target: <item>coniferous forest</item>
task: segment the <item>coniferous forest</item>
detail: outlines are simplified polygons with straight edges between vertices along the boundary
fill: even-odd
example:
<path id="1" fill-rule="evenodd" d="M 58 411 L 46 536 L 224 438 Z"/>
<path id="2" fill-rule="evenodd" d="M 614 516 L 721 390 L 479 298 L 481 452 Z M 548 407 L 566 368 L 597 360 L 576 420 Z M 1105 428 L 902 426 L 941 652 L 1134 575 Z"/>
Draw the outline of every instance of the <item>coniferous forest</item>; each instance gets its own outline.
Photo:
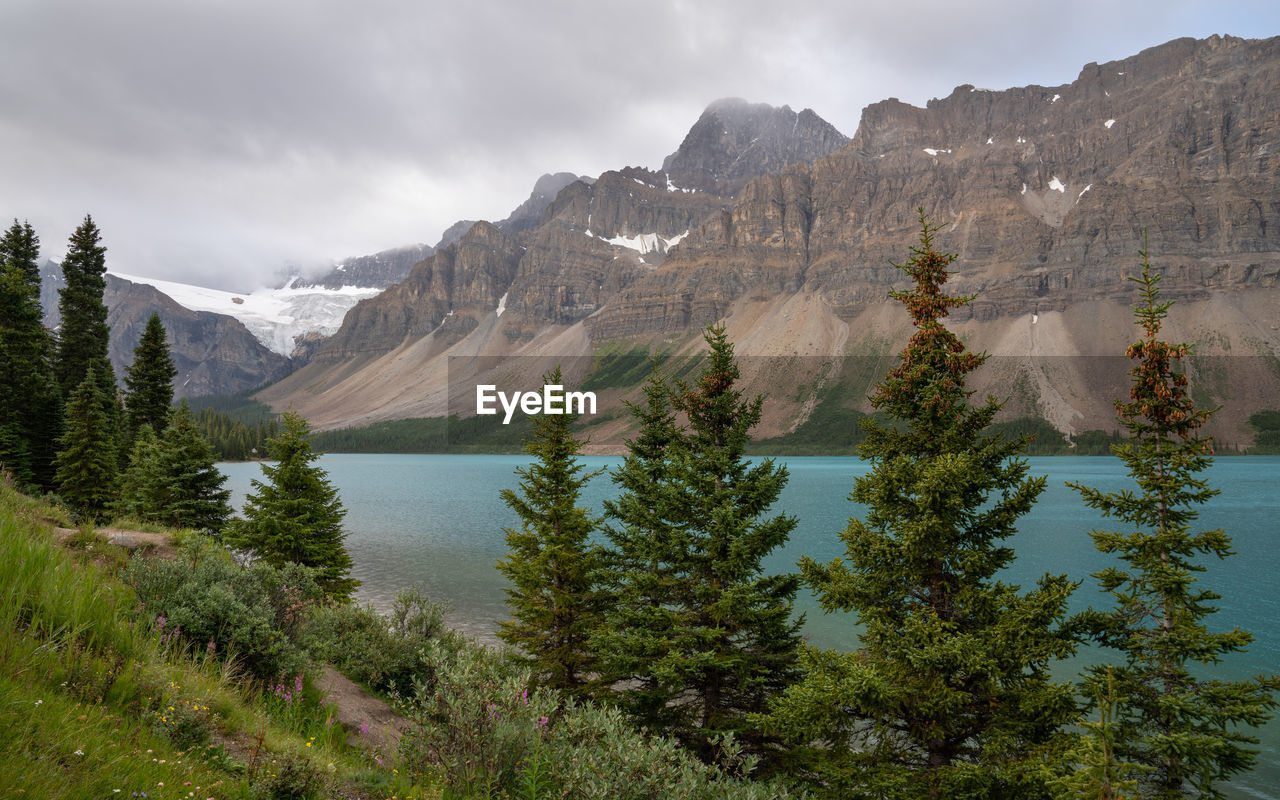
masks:
<path id="1" fill-rule="evenodd" d="M 510 583 L 502 652 L 471 643 L 444 625 L 443 610 L 418 591 L 402 592 L 387 615 L 355 602 L 340 493 L 319 465 L 304 418 L 242 420 L 216 408 L 173 404 L 174 368 L 161 319 L 152 316 L 120 388 L 107 358 L 104 245 L 89 216 L 69 240 L 57 332 L 41 325 L 36 232 L 16 220 L 0 241 L 0 465 L 0 572 L 0 727 L 0 788 L 30 797 L 883 798 L 1217 798 L 1257 760 L 1254 730 L 1273 714 L 1280 677 L 1217 681 L 1213 665 L 1250 647 L 1251 634 L 1213 625 L 1215 594 L 1198 586 L 1199 575 L 1232 554 L 1230 530 L 1198 530 L 1197 517 L 1218 491 L 1203 477 L 1215 454 L 1200 432 L 1214 410 L 1196 405 L 1181 365 L 1192 348 L 1161 338 L 1169 307 L 1145 251 L 1138 254 L 1129 396 L 1116 399 L 1123 438 L 1108 444 L 1132 482 L 1119 492 L 1072 485 L 1115 529 L 1088 532 L 1110 565 L 1093 576 L 1101 599 L 1088 612 L 1069 614 L 1068 599 L 1086 588 L 1050 572 L 1027 587 L 1000 578 L 1018 556 L 1008 542 L 1046 487 L 1026 463 L 1031 434 L 993 424 L 1003 400 L 975 397 L 965 379 L 984 362 L 943 321 L 975 299 L 947 291 L 953 255 L 937 249 L 935 223 L 919 211 L 919 241 L 898 268 L 909 284 L 889 295 L 911 319 L 914 332 L 876 388 L 853 443 L 870 470 L 853 482 L 850 499 L 866 509 L 835 532 L 844 554 L 824 563 L 804 557 L 794 573 L 770 574 L 762 562 L 789 539 L 797 519 L 776 503 L 790 476 L 784 464 L 747 455 L 766 400 L 743 395 L 733 346 L 721 325 L 704 330 L 707 355 L 697 372 L 672 374 L 656 365 L 630 413 L 636 426 L 600 517 L 580 504 L 588 473 L 571 415 L 535 417 L 526 428 L 528 463 L 501 497 L 517 518 L 498 568 Z M 793 602 L 805 590 L 857 632 L 858 647 L 844 653 L 803 643 Z M 215 459 L 269 457 L 237 519 Z M 383 731 L 345 715 L 345 690 L 388 708 Z M 161 536 L 131 556 L 96 531 L 99 525 Z M 1103 655 L 1073 678 L 1054 677 L 1087 646 Z"/>

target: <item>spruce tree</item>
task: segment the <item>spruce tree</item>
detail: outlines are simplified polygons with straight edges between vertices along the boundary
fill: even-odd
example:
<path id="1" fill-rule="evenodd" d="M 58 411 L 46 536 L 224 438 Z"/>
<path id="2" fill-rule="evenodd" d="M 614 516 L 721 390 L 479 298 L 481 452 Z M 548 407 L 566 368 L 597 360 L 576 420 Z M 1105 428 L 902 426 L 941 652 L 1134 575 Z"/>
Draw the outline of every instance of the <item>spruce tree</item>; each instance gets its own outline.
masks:
<path id="1" fill-rule="evenodd" d="M 232 512 L 229 504 L 230 490 L 222 488 L 227 478 L 215 467 L 213 450 L 195 425 L 187 402 L 182 400 L 153 454 L 157 462 L 154 473 L 158 480 L 152 487 L 154 501 L 153 514 L 168 526 L 201 529 L 217 533 L 221 532 Z"/>
<path id="2" fill-rule="evenodd" d="M 722 325 L 704 331 L 710 352 L 695 384 L 676 383 L 670 394 L 670 410 L 684 415 L 688 426 L 677 430 L 661 398 L 661 384 L 651 384 L 646 408 L 636 412 L 645 423 L 615 481 L 624 487 L 623 497 L 608 507 L 615 573 L 610 580 L 616 598 L 599 642 L 609 678 L 625 681 L 621 700 L 643 726 L 677 737 L 705 760 L 715 759 L 716 741 L 725 734 L 735 733 L 749 749 L 763 754 L 771 743 L 749 719 L 794 678 L 799 622 L 791 618 L 797 575 L 763 575 L 761 560 L 786 541 L 796 522 L 788 515 L 766 516 L 787 481 L 787 470 L 768 459 L 754 465 L 743 456 L 750 431 L 759 421 L 763 399 L 745 400 L 736 385 L 740 374 Z"/>
<path id="3" fill-rule="evenodd" d="M 498 636 L 522 652 L 519 657 L 544 684 L 581 697 L 595 692 L 597 671 L 594 655 L 588 647 L 589 635 L 600 624 L 599 548 L 590 541 L 599 521 L 578 503 L 582 487 L 597 473 L 587 473 L 577 457 L 581 444 L 570 429 L 576 415 L 546 414 L 534 418 L 532 438 L 525 444 L 525 452 L 537 459 L 529 467 L 517 469 L 520 491 L 502 490 L 502 500 L 520 517 L 520 527 L 504 530 L 510 554 L 496 565 L 512 584 L 506 591 L 512 619 L 501 624 Z M 543 377 L 546 385 L 563 385 L 559 367 Z"/>
<path id="4" fill-rule="evenodd" d="M 64 430 L 56 460 L 56 481 L 59 492 L 64 502 L 93 518 L 103 517 L 114 498 L 116 471 L 115 437 L 108 427 L 108 420 L 94 370 L 90 369 L 67 403 Z"/>
<path id="5" fill-rule="evenodd" d="M 1277 676 L 1234 682 L 1206 679 L 1196 667 L 1213 667 L 1227 654 L 1244 650 L 1253 636 L 1240 628 L 1215 634 L 1205 624 L 1219 595 L 1196 587 L 1196 573 L 1205 571 L 1197 556 L 1227 557 L 1232 554 L 1230 537 L 1221 529 L 1192 532 L 1200 507 L 1218 494 L 1200 474 L 1212 463 L 1212 442 L 1199 433 L 1213 411 L 1197 408 L 1188 391 L 1188 378 L 1175 367 L 1192 352 L 1188 344 L 1166 342 L 1158 335 L 1172 302 L 1159 300 L 1159 275 L 1151 271 L 1146 248 L 1140 251 L 1142 272 L 1137 278 L 1142 300 L 1134 315 L 1145 335 L 1125 353 L 1133 362 L 1129 401 L 1116 403 L 1121 424 L 1128 432 L 1128 441 L 1112 446 L 1112 452 L 1123 461 L 1138 489 L 1106 492 L 1072 483 L 1087 505 L 1124 524 L 1124 531 L 1091 531 L 1096 548 L 1124 562 L 1095 574 L 1103 590 L 1114 597 L 1115 608 L 1089 615 L 1099 643 L 1117 652 L 1124 662 L 1112 668 L 1094 667 L 1087 682 L 1096 693 L 1107 675 L 1114 675 L 1115 690 L 1126 699 L 1117 707 L 1117 752 L 1125 759 L 1147 768 L 1140 780 L 1142 798 L 1221 798 L 1221 782 L 1252 767 L 1257 753 L 1247 746 L 1258 741 L 1237 727 L 1262 725 L 1277 704 L 1272 692 L 1280 686 Z"/>
<path id="6" fill-rule="evenodd" d="M 264 462 L 261 469 L 267 481 L 252 480 L 253 491 L 247 496 L 243 511 L 246 518 L 234 522 L 228 530 L 228 541 L 232 546 L 249 550 L 268 563 L 278 567 L 290 562 L 320 569 L 317 582 L 330 597 L 345 601 L 360 583 L 349 576 L 352 563 L 343 543 L 346 535 L 341 523 L 346 512 L 336 490 L 324 470 L 312 463 L 318 457 L 308 440 L 309 426 L 300 415 L 288 410 L 283 416 L 284 429 L 267 443 L 272 463 Z"/>
<path id="7" fill-rule="evenodd" d="M 1001 405 L 993 398 L 971 407 L 964 380 L 986 357 L 971 352 L 941 323 L 951 310 L 972 300 L 943 291 L 954 256 L 934 250 L 933 227 L 920 209 L 921 240 L 902 269 L 913 281 L 911 288 L 890 295 L 905 305 L 916 329 L 898 363 L 874 392 L 872 404 L 889 415 L 893 425 L 864 422 L 867 436 L 859 451 L 871 470 L 855 480 L 851 499 L 868 507 L 865 519 L 852 518 L 841 535 L 847 554 L 826 564 L 803 558 L 801 572 L 827 612 L 852 612 L 861 628 L 861 648 L 853 653 L 807 651 L 804 679 L 775 706 L 773 723 L 800 744 L 812 744 L 807 770 L 821 790 L 833 797 L 868 796 L 891 798 L 1027 798 L 1043 796 L 1039 752 L 1076 713 L 1070 685 L 1050 681 L 1049 664 L 1074 652 L 1073 637 L 1063 625 L 1067 599 L 1074 586 L 1063 576 L 1043 576 L 1028 593 L 995 577 L 1013 561 L 1013 551 L 1004 543 L 1045 486 L 1044 478 L 1028 478 L 1026 462 L 1018 458 L 1026 443 L 984 433 Z"/>
<path id="8" fill-rule="evenodd" d="M 159 473 L 159 441 L 150 425 L 144 423 L 134 434 L 126 468 L 121 474 L 118 495 L 112 506 L 113 513 L 142 521 L 150 521 L 157 518 L 155 511 L 158 505 L 159 488 L 162 477 Z"/>
<path id="9" fill-rule="evenodd" d="M 126 387 L 125 402 L 129 430 L 134 431 L 145 424 L 157 431 L 165 430 L 172 408 L 174 392 L 172 384 L 177 372 L 170 354 L 165 330 L 158 314 L 153 312 L 134 352 L 134 358 L 124 377 Z"/>
<path id="10" fill-rule="evenodd" d="M 91 217 L 87 217 L 73 233 L 62 266 L 65 284 L 60 291 L 59 306 L 61 321 L 58 329 L 55 374 L 63 395 L 68 397 L 92 370 L 96 376 L 100 393 L 107 402 L 114 403 L 116 388 L 109 357 L 109 329 L 107 323 L 108 311 L 103 300 L 105 289 L 105 248 L 99 244 L 100 234 Z"/>
<path id="11" fill-rule="evenodd" d="M 671 503 L 675 499 L 667 489 L 667 462 L 670 448 L 679 434 L 667 379 L 655 364 L 641 404 L 627 404 L 639 427 L 636 437 L 626 442 L 628 455 L 610 477 L 621 493 L 616 500 L 605 500 L 605 510 L 609 522 L 603 530 L 612 546 L 604 552 L 603 587 L 608 599 L 605 623 L 594 636 L 591 647 L 600 654 L 603 671 L 610 681 L 625 681 L 625 689 L 618 698 L 623 709 L 635 720 L 651 730 L 673 730 L 683 713 L 669 704 L 674 691 L 652 667 L 668 655 L 673 616 L 666 604 L 677 575 L 671 554 L 674 536 Z"/>
<path id="12" fill-rule="evenodd" d="M 1106 674 L 1106 684 L 1094 686 L 1094 701 L 1098 717 L 1097 721 L 1082 719 L 1079 723 L 1084 732 L 1076 738 L 1072 748 L 1063 755 L 1064 774 L 1058 776 L 1049 783 L 1055 800 L 1127 800 L 1137 797 L 1138 779 L 1142 772 L 1141 766 L 1124 761 L 1117 751 L 1119 729 L 1116 710 L 1126 699 L 1116 694 L 1114 676 L 1111 667 L 1100 668 L 1099 674 Z"/>
<path id="13" fill-rule="evenodd" d="M 61 412 L 58 394 L 51 371 L 52 339 L 43 322 L 40 303 L 39 240 L 29 223 L 15 221 L 0 240 L 0 385 L 6 388 L 0 395 L 0 463 L 24 483 L 33 481 L 48 488 L 53 486 L 53 459 L 56 452 Z"/>

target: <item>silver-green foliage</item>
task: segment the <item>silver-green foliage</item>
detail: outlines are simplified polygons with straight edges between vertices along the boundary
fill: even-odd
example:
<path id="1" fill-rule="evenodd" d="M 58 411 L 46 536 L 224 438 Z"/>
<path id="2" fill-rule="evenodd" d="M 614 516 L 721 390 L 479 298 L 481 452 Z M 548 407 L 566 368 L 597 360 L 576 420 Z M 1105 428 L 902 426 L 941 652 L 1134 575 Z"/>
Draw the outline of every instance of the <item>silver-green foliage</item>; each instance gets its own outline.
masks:
<path id="1" fill-rule="evenodd" d="M 760 800 L 801 796 L 781 785 L 728 778 L 720 767 L 703 764 L 669 738 L 648 736 L 638 732 L 619 710 L 564 698 L 551 690 L 528 689 L 530 674 L 481 648 L 434 645 L 423 651 L 433 679 L 420 683 L 409 705 L 420 729 L 401 741 L 401 754 L 414 771 L 436 774 L 451 790 L 481 797 L 542 797 L 581 800 L 650 800 L 659 797 L 717 800 Z M 724 764 L 746 773 L 752 765 L 730 738 L 719 742 Z"/>

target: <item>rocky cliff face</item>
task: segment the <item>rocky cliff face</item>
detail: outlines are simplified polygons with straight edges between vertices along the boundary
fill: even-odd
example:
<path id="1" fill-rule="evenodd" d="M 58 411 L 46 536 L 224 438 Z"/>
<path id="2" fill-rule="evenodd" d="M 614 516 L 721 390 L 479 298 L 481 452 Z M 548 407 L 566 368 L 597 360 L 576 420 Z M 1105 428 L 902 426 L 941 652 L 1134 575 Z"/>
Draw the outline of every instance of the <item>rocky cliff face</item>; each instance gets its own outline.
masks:
<path id="1" fill-rule="evenodd" d="M 570 325 L 597 312 L 629 285 L 659 267 L 669 248 L 680 242 L 710 214 L 725 208 L 730 200 L 719 194 L 672 185 L 666 173 L 631 166 L 590 179 L 563 173 L 542 176 L 527 201 L 497 224 L 460 222 L 448 231 L 435 255 L 416 266 L 403 282 L 350 310 L 339 333 L 309 350 L 314 360 L 327 363 L 388 352 L 409 341 L 432 334 L 443 343 L 455 341 L 503 304 L 505 336 L 513 342 L 528 341 L 543 325 Z M 828 152 L 846 140 L 813 114 L 726 101 L 713 105 L 698 123 L 714 120 L 745 142 L 732 171 L 733 179 L 716 185 L 730 186 L 741 176 L 760 174 L 778 160 Z M 683 164 L 709 163 L 696 136 L 667 161 L 692 171 Z"/>
<path id="2" fill-rule="evenodd" d="M 978 298 L 953 320 L 975 347 L 997 354 L 982 390 L 1026 386 L 1023 409 L 1040 412 L 1066 432 L 1110 418 L 1115 386 L 1101 386 L 1090 361 L 1049 361 L 1120 353 L 1131 335 L 1132 274 L 1146 231 L 1152 263 L 1164 273 L 1164 297 L 1179 301 L 1169 335 L 1203 343 L 1208 352 L 1280 357 L 1280 98 L 1280 40 L 1215 39 L 1173 41 L 1118 62 L 1087 65 L 1071 84 L 992 92 L 965 85 L 919 109 L 892 99 L 867 107 L 857 133 L 847 142 L 814 115 L 723 102 L 710 107 L 661 171 L 630 167 L 566 185 L 545 209 L 541 225 L 511 234 L 481 222 L 456 244 L 418 266 L 406 281 L 358 307 L 305 371 L 271 391 L 270 403 L 304 403 L 322 427 L 424 414 L 445 406 L 421 401 L 451 374 L 440 359 L 452 355 L 589 355 L 605 341 L 684 347 L 704 324 L 724 318 L 742 354 L 830 359 L 864 352 L 890 358 L 905 337 L 906 318 L 886 294 L 903 279 L 890 262 L 906 260 L 918 234 L 917 207 L 944 225 L 937 242 L 958 255 L 953 286 Z M 758 391 L 817 383 L 820 368 L 807 373 L 772 373 L 760 379 Z M 793 405 L 765 423 L 776 434 L 807 413 Z M 1271 390 L 1240 389 L 1261 404 Z"/>
<path id="3" fill-rule="evenodd" d="M 292 367 L 289 359 L 271 351 L 255 338 L 241 322 L 226 315 L 186 309 L 153 287 L 138 284 L 107 274 L 104 300 L 109 310 L 107 321 L 110 327 L 109 355 L 117 376 L 124 376 L 152 312 L 158 313 L 167 333 L 171 356 L 178 371 L 174 384 L 175 398 L 243 392 L 279 380 L 289 373 Z"/>
<path id="4" fill-rule="evenodd" d="M 331 363 L 363 355 L 388 352 L 406 341 L 436 334 L 445 340 L 456 340 L 475 327 L 479 319 L 495 311 L 516 273 L 522 249 L 515 240 L 490 223 L 475 223 L 460 240 L 416 265 L 407 278 L 376 297 L 362 301 L 348 312 L 339 331 L 316 350 L 313 360 Z"/>
<path id="5" fill-rule="evenodd" d="M 1280 40 L 1215 39 L 1174 41 L 1119 62 L 1086 66 L 1073 84 L 992 92 L 965 85 L 922 109 L 892 99 L 869 106 L 850 145 L 814 164 L 748 182 L 731 209 L 711 217 L 670 254 L 661 268 L 635 282 L 591 321 L 595 338 L 678 329 L 710 322 L 746 294 L 787 291 L 799 286 L 820 292 L 842 318 L 880 301 L 898 276 L 889 261 L 904 259 L 917 233 L 916 207 L 948 225 L 940 242 L 960 256 L 955 266 L 959 288 L 980 295 L 971 312 L 980 319 L 1053 310 L 1103 298 L 1128 303 L 1132 292 L 1126 280 L 1147 230 L 1152 261 L 1167 274 L 1163 289 L 1171 299 L 1205 298 L 1211 292 L 1274 288 L 1280 280 L 1280 156 L 1280 106 L 1273 89 L 1280 77 Z"/>

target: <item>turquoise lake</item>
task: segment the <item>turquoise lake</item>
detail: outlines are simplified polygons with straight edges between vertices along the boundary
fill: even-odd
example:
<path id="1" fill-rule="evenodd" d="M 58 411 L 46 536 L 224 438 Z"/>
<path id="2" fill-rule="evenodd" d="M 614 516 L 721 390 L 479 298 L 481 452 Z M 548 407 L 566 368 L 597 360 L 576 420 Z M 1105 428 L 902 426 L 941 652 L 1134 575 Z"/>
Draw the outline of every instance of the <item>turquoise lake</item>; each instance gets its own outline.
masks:
<path id="1" fill-rule="evenodd" d="M 340 491 L 346 510 L 347 547 L 354 561 L 353 575 L 364 583 L 356 597 L 385 609 L 399 589 L 416 584 L 451 608 L 450 622 L 476 639 L 492 642 L 496 621 L 506 618 L 504 580 L 493 566 L 506 552 L 503 530 L 518 520 L 500 499 L 500 489 L 516 487 L 515 468 L 529 462 L 524 456 L 331 454 L 318 461 Z M 1206 475 L 1221 494 L 1203 508 L 1200 528 L 1222 527 L 1232 538 L 1236 556 L 1206 564 L 1200 585 L 1224 595 L 1208 624 L 1213 631 L 1243 626 L 1256 637 L 1246 653 L 1232 655 L 1210 673 L 1228 680 L 1280 670 L 1280 457 L 1220 457 Z M 1028 586 L 1044 572 L 1064 573 L 1083 583 L 1073 596 L 1074 609 L 1107 603 L 1090 574 L 1114 562 L 1094 549 L 1087 531 L 1107 524 L 1101 516 L 1084 506 L 1064 482 L 1075 481 L 1107 490 L 1131 486 L 1117 458 L 1029 458 L 1032 473 L 1048 476 L 1048 487 L 1011 541 L 1018 558 L 1004 578 Z M 797 517 L 798 525 L 788 544 L 765 562 L 770 571 L 791 571 L 801 554 L 825 561 L 843 554 L 837 534 L 860 508 L 847 499 L 854 478 L 868 468 L 856 458 L 783 458 L 791 477 L 776 509 Z M 1231 796 L 1280 799 L 1280 724 L 1273 720 L 1263 731 L 1259 767 L 1232 785 Z M 806 613 L 804 634 L 815 646 L 846 649 L 856 646 L 856 631 L 847 615 L 824 615 L 804 588 L 797 599 L 797 610 Z M 236 508 L 240 508 L 252 479 L 262 477 L 259 464 L 223 463 Z M 615 494 L 606 473 L 588 485 L 583 502 L 599 512 L 603 499 Z M 621 460 L 613 457 L 584 457 L 589 469 L 611 468 Z M 1060 671 L 1063 678 L 1071 677 L 1092 654 L 1084 653 Z"/>

